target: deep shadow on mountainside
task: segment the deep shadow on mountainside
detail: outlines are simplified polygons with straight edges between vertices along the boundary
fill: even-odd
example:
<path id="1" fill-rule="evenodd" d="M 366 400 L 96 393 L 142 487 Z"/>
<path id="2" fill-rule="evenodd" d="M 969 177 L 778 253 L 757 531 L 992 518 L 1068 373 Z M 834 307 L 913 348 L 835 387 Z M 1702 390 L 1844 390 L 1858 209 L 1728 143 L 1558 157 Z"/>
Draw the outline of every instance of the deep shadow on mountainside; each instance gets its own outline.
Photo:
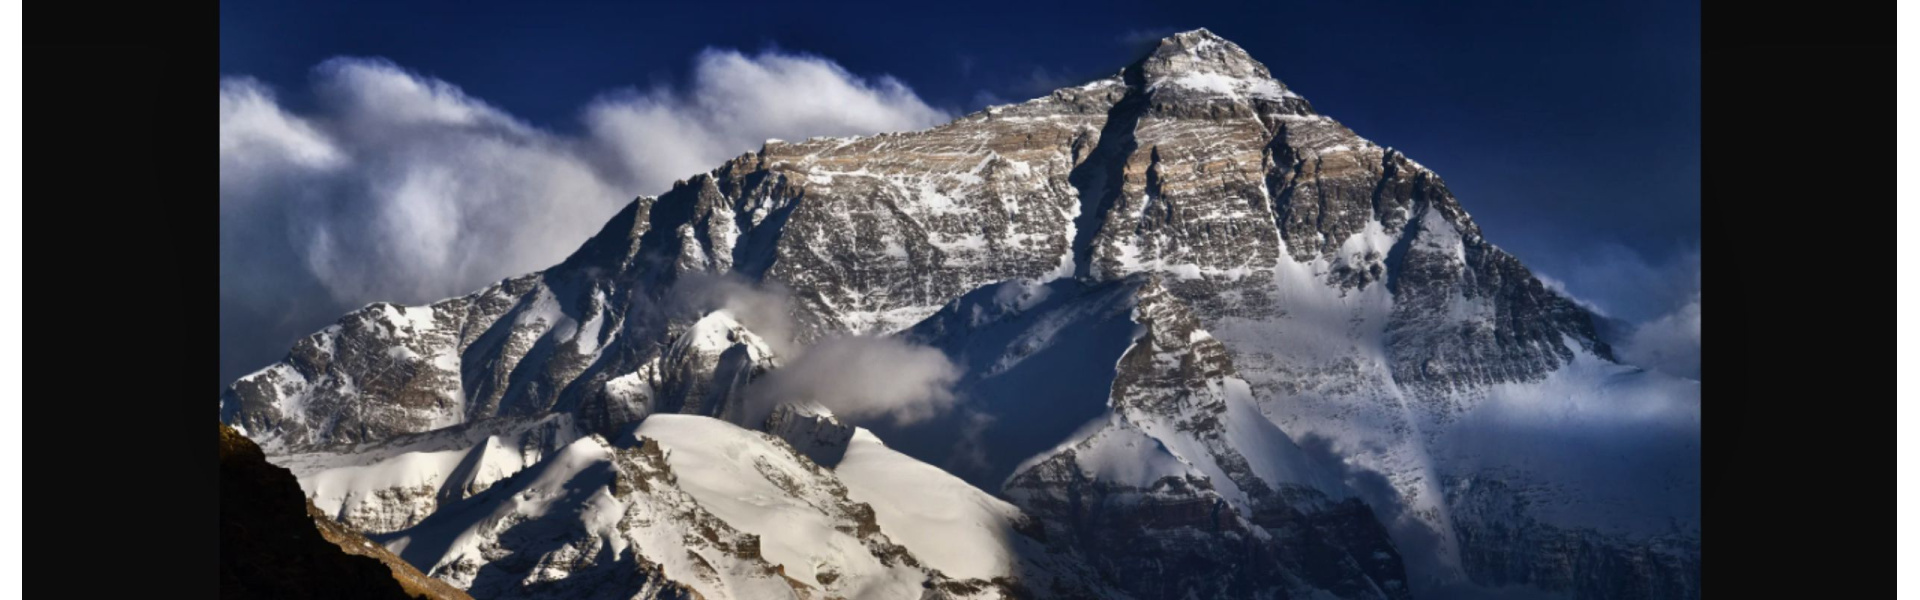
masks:
<path id="1" fill-rule="evenodd" d="M 223 423 L 220 427 L 220 597 L 224 599 L 259 598 L 289 599 L 326 598 L 472 600 L 469 595 L 424 575 L 359 534 L 328 519 L 315 511 L 289 470 L 269 464 L 258 446 Z M 342 549 L 357 546 L 354 552 Z"/>

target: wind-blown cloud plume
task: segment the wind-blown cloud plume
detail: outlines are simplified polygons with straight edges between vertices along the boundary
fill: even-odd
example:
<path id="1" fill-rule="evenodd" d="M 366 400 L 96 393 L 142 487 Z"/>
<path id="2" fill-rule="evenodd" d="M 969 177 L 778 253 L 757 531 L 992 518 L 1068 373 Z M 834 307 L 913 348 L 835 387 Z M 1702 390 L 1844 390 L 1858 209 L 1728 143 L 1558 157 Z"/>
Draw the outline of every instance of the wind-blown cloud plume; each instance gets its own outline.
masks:
<path id="1" fill-rule="evenodd" d="M 697 56 L 693 84 L 685 91 L 660 86 L 647 91 L 627 90 L 603 96 L 588 106 L 584 116 L 594 142 L 618 161 L 620 169 L 638 179 L 646 190 L 662 189 L 673 180 L 713 168 L 718 162 L 758 147 L 769 138 L 798 139 L 813 136 L 843 136 L 922 128 L 950 120 L 952 115 L 923 103 L 906 85 L 889 76 L 864 81 L 830 61 L 810 56 L 767 53 L 751 58 L 734 51 L 709 50 Z"/>
<path id="2" fill-rule="evenodd" d="M 844 421 L 860 424 L 886 419 L 897 425 L 915 423 L 943 414 L 959 404 L 953 387 L 965 370 L 939 350 L 891 336 L 837 336 L 816 340 L 802 339 L 792 315 L 795 304 L 789 290 L 775 282 L 754 281 L 735 274 L 686 273 L 679 276 L 658 302 L 648 301 L 644 291 L 636 290 L 633 318 L 656 319 L 658 324 L 689 323 L 722 309 L 770 347 L 782 366 L 758 378 L 745 391 L 745 423 L 760 423 L 780 405 L 815 403 L 827 408 Z M 991 418 L 968 422 L 974 438 Z"/>
<path id="3" fill-rule="evenodd" d="M 833 411 L 836 416 L 855 423 L 886 417 L 896 424 L 908 424 L 934 417 L 952 408 L 957 398 L 951 389 L 963 371 L 937 349 L 913 344 L 893 337 L 847 336 L 826 339 L 805 348 L 803 353 L 754 383 L 747 393 L 749 402 L 763 413 L 780 403 L 815 402 Z"/>
<path id="4" fill-rule="evenodd" d="M 1673 312 L 1638 327 L 1619 348 L 1621 358 L 1633 364 L 1645 366 L 1671 374 L 1696 380 L 1701 379 L 1701 310 L 1698 292 L 1690 301 Z"/>
<path id="5" fill-rule="evenodd" d="M 471 291 L 501 278 L 544 268 L 562 259 L 635 195 L 654 193 L 773 138 L 850 135 L 923 128 L 949 119 L 894 78 L 861 79 L 825 58 L 772 51 L 751 55 L 711 49 L 697 57 L 688 87 L 614 92 L 588 102 L 582 114 L 585 132 L 577 136 L 558 134 L 524 122 L 452 85 L 378 59 L 340 58 L 324 62 L 312 71 L 312 110 L 290 111 L 267 85 L 245 77 L 221 78 L 221 382 L 276 360 L 295 339 L 370 301 L 422 303 Z"/>
<path id="6" fill-rule="evenodd" d="M 645 290 L 636 290 L 634 310 L 640 317 L 691 322 L 717 310 L 725 310 L 736 320 L 768 344 L 775 354 L 784 358 L 796 357 L 803 349 L 796 338 L 796 329 L 792 313 L 794 304 L 790 293 L 783 285 L 773 281 L 754 281 L 736 274 L 713 274 L 690 272 L 678 276 L 671 289 L 665 294 L 664 306 L 649 306 L 644 303 Z"/>
<path id="7" fill-rule="evenodd" d="M 1545 284 L 1599 314 L 1622 324 L 1609 341 L 1614 345 L 1617 357 L 1628 363 L 1695 380 L 1700 380 L 1701 350 L 1700 316 L 1701 312 L 1701 260 L 1698 248 L 1682 251 L 1666 262 L 1652 263 L 1631 250 L 1619 245 L 1601 245 L 1564 268 L 1564 280 L 1537 273 Z"/>

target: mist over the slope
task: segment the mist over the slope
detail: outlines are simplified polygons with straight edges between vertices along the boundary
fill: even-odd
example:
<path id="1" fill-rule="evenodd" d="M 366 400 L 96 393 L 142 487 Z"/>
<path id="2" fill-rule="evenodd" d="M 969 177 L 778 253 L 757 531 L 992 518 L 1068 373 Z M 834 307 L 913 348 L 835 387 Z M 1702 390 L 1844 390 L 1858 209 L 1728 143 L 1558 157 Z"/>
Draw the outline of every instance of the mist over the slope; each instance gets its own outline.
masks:
<path id="1" fill-rule="evenodd" d="M 1372 509 L 1375 517 L 1387 530 L 1405 566 L 1411 588 L 1418 594 L 1442 585 L 1453 583 L 1454 566 L 1443 563 L 1440 558 L 1447 541 L 1423 522 L 1402 502 L 1402 498 L 1389 480 L 1378 472 L 1355 466 L 1347 462 L 1344 455 L 1356 453 L 1354 449 L 1337 449 L 1332 439 L 1310 432 L 1295 435 L 1296 443 L 1311 461 L 1332 468 L 1355 495 Z"/>
<path id="2" fill-rule="evenodd" d="M 655 312 L 650 318 L 691 321 L 717 310 L 724 310 L 738 322 L 766 342 L 776 355 L 786 358 L 800 355 L 802 348 L 795 336 L 795 326 L 791 311 L 794 305 L 789 291 L 777 282 L 753 281 L 733 273 L 717 274 L 690 272 L 680 274 L 665 295 L 664 306 L 651 307 L 641 303 L 635 303 L 635 310 Z"/>
<path id="3" fill-rule="evenodd" d="M 791 311 L 795 305 L 788 289 L 776 282 L 754 281 L 733 273 L 715 274 L 694 272 L 681 274 L 659 303 L 644 302 L 644 293 L 639 294 L 633 310 L 644 318 L 686 323 L 722 309 L 771 348 L 781 366 L 754 381 L 746 390 L 746 423 L 758 423 L 781 404 L 816 403 L 829 409 L 841 420 L 858 424 L 879 420 L 898 425 L 917 423 L 954 409 L 958 399 L 953 387 L 965 370 L 937 349 L 891 336 L 855 335 L 834 336 L 808 342 L 798 338 Z"/>
<path id="4" fill-rule="evenodd" d="M 336 58 L 313 68 L 310 88 L 289 103 L 259 81 L 244 77 L 221 78 L 220 232 L 221 384 L 279 358 L 293 341 L 372 301 L 422 303 L 466 293 L 502 278 L 542 269 L 560 261 L 636 195 L 654 193 L 774 138 L 867 134 L 927 127 L 950 119 L 892 77 L 862 78 L 821 57 L 771 51 L 751 55 L 711 48 L 696 57 L 688 86 L 614 91 L 586 103 L 579 135 L 534 127 L 448 83 L 380 59 Z"/>
<path id="5" fill-rule="evenodd" d="M 1566 257 L 1544 257 L 1531 266 L 1543 283 L 1600 315 L 1624 322 L 1630 326 L 1610 340 L 1621 361 L 1680 377 L 1700 381 L 1701 349 L 1700 325 L 1701 279 L 1701 256 L 1699 248 L 1689 248 L 1665 262 L 1651 262 L 1624 246 L 1603 244 L 1590 251 Z"/>
<path id="6" fill-rule="evenodd" d="M 1632 364 L 1647 366 L 1674 375 L 1699 380 L 1701 376 L 1701 310 L 1698 290 L 1686 304 L 1659 318 L 1642 324 L 1619 347 L 1620 357 Z"/>
<path id="7" fill-rule="evenodd" d="M 895 424 L 912 424 L 941 414 L 952 408 L 957 400 L 952 388 L 963 372 L 938 349 L 919 345 L 893 337 L 853 335 L 825 339 L 804 348 L 798 356 L 758 380 L 746 391 L 750 414 L 765 414 L 781 403 L 814 402 L 826 407 L 842 420 L 857 423 L 884 418 Z"/>
<path id="8" fill-rule="evenodd" d="M 1699 535 L 1701 500 L 1700 383 L 1655 371 L 1632 370 L 1586 358 L 1535 383 L 1498 385 L 1473 409 L 1458 417 L 1427 445 L 1435 462 L 1446 466 L 1439 476 L 1455 513 L 1476 511 L 1480 499 L 1471 492 L 1489 489 L 1489 483 L 1556 498 L 1579 498 L 1577 510 L 1550 499 L 1529 506 L 1528 515 L 1562 528 L 1585 529 L 1638 542 L 1666 534 Z M 1462 578 L 1458 566 L 1443 559 L 1449 542 L 1422 522 L 1383 474 L 1348 462 L 1345 457 L 1379 452 L 1378 448 L 1342 448 L 1329 438 L 1309 433 L 1297 436 L 1299 446 L 1317 461 L 1338 469 L 1347 485 L 1369 506 L 1392 537 L 1404 561 L 1416 598 L 1559 598 L 1564 596 L 1526 586 L 1486 587 Z"/>

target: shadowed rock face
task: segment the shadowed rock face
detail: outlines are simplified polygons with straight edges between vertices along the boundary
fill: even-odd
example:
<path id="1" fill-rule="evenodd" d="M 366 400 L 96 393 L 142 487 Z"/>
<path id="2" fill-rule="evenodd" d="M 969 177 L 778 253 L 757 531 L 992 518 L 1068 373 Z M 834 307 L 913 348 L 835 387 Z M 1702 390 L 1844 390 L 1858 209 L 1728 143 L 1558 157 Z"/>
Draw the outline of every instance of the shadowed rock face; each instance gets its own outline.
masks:
<path id="1" fill-rule="evenodd" d="M 1321 589 L 1343 596 L 1402 597 L 1412 585 L 1383 529 L 1443 539 L 1431 552 L 1443 575 L 1496 585 L 1516 582 L 1588 597 L 1698 596 L 1698 522 L 1683 520 L 1655 538 L 1558 522 L 1535 509 L 1587 502 L 1554 474 L 1451 461 L 1437 444 L 1490 399 L 1563 378 L 1584 360 L 1606 385 L 1649 376 L 1615 364 L 1591 313 L 1546 287 L 1516 259 L 1490 243 L 1436 173 L 1321 114 L 1239 47 L 1202 29 L 1173 35 L 1115 75 L 918 132 L 770 143 L 652 197 L 639 197 L 562 264 L 424 307 L 372 304 L 298 343 L 286 359 L 236 382 L 221 395 L 221 417 L 276 454 L 339 452 L 409 434 L 560 414 L 607 437 L 655 413 L 689 413 L 739 420 L 742 388 L 780 364 L 759 325 L 675 310 L 676 290 L 719 273 L 787 290 L 795 343 L 844 333 L 906 333 L 973 367 L 965 381 L 985 429 L 969 432 L 996 477 L 1041 451 L 1017 477 L 1048 541 L 1111 554 L 1113 565 L 1181 564 L 1196 574 L 1184 581 L 1147 578 L 1143 567 L 1107 571 L 1140 596 Z M 1080 449 L 1047 450 L 1073 427 L 1019 407 L 1070 399 L 1077 422 L 1109 405 L 1116 436 L 1164 434 L 1219 469 L 1146 480 L 1101 478 Z M 1252 475 L 1273 450 L 1236 447 L 1229 432 L 1250 422 L 1328 441 L 1338 464 L 1384 483 L 1371 509 L 1327 483 L 1294 486 Z M 996 383 L 1047 379 L 1032 357 L 1075 345 L 1102 353 L 1081 391 L 1048 381 L 1043 395 Z M 1012 331 L 984 330 L 1006 287 L 1100 296 L 1076 317 L 1071 300 L 1040 300 Z M 829 463 L 847 434 L 838 424 L 786 415 L 768 425 L 804 453 Z M 903 442 L 901 448 L 926 462 L 953 468 L 959 445 Z M 1510 484 L 1464 496 L 1447 483 L 1492 477 Z M 1550 497 L 1553 502 L 1496 511 L 1517 497 Z M 1021 456 L 996 456 L 995 444 L 1021 448 Z M 1097 295 L 1150 280 L 1150 289 Z M 1246 389 L 1228 404 L 1224 381 Z M 1109 313 L 1133 305 L 1134 321 Z"/>
<path id="2" fill-rule="evenodd" d="M 1701 596 L 1701 555 L 1697 538 L 1676 534 L 1655 535 L 1645 543 L 1624 544 L 1585 528 L 1562 527 L 1537 520 L 1525 510 L 1523 496 L 1497 480 L 1464 485 L 1457 481 L 1448 487 L 1452 502 L 1463 512 L 1479 513 L 1471 525 L 1460 527 L 1464 566 L 1475 579 L 1493 585 L 1532 584 L 1551 589 L 1575 590 L 1584 597 L 1627 598 L 1692 598 Z"/>
<path id="3" fill-rule="evenodd" d="M 1303 455 L 1287 436 L 1247 409 L 1245 389 L 1223 347 L 1201 328 L 1189 310 L 1156 277 L 1135 277 L 1133 318 L 1142 331 L 1121 358 L 1113 378 L 1108 423 L 1009 478 L 1006 493 L 1049 527 L 1047 539 L 1087 554 L 1104 575 L 1131 594 L 1147 598 L 1309 596 L 1317 590 L 1353 598 L 1408 598 L 1407 578 L 1396 549 L 1369 509 Z M 1135 462 L 1178 467 L 1140 470 Z M 1260 453 L 1251 461 L 1241 448 Z"/>
<path id="4" fill-rule="evenodd" d="M 346 552 L 341 543 L 365 542 L 361 537 L 312 512 L 294 477 L 285 469 L 268 464 L 258 447 L 223 423 L 220 428 L 220 532 L 221 598 L 251 598 L 324 599 L 338 598 L 449 599 L 471 600 L 466 594 L 425 576 L 373 544 Z"/>

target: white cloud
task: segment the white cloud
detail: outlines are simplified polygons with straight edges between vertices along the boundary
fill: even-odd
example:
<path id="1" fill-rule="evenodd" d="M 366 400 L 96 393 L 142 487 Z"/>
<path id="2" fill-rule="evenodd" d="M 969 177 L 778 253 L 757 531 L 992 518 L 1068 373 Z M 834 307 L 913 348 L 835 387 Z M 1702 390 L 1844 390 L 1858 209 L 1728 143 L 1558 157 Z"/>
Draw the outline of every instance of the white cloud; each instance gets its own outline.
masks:
<path id="1" fill-rule="evenodd" d="M 220 141 L 222 201 L 245 198 L 239 194 L 230 196 L 226 191 L 258 184 L 246 178 L 273 175 L 282 170 L 306 170 L 323 171 L 339 166 L 344 160 L 343 154 L 326 136 L 304 120 L 282 111 L 270 91 L 256 81 L 244 78 L 222 79 L 220 86 Z"/>
<path id="2" fill-rule="evenodd" d="M 1692 300 L 1673 312 L 1638 327 L 1619 349 L 1620 358 L 1630 363 L 1643 366 L 1678 376 L 1699 380 L 1701 375 L 1700 299 L 1697 291 Z"/>
<path id="3" fill-rule="evenodd" d="M 1700 252 L 1698 247 L 1677 248 L 1663 256 L 1648 257 L 1640 251 L 1617 243 L 1601 242 L 1529 259 L 1529 266 L 1538 276 L 1544 271 L 1552 271 L 1552 277 L 1542 277 L 1543 283 L 1603 310 L 1604 314 L 1632 322 L 1643 322 L 1657 318 L 1685 304 L 1699 290 Z"/>
<path id="4" fill-rule="evenodd" d="M 815 56 L 769 53 L 748 57 L 736 51 L 708 49 L 696 58 L 693 82 L 686 91 L 657 87 L 645 93 L 630 90 L 602 96 L 589 105 L 584 116 L 595 141 L 619 158 L 622 166 L 641 180 L 646 189 L 664 188 L 666 183 L 716 166 L 720 161 L 757 148 L 769 138 L 797 140 L 813 136 L 863 135 L 876 132 L 920 129 L 950 120 L 951 116 L 924 103 L 899 80 L 883 76 L 870 81 L 856 77 L 831 61 Z"/>
<path id="5" fill-rule="evenodd" d="M 957 398 L 951 389 L 963 371 L 938 350 L 889 337 L 847 336 L 824 340 L 805 348 L 802 354 L 755 382 L 747 394 L 757 414 L 764 414 L 780 403 L 816 402 L 833 411 L 837 417 L 856 423 L 884 417 L 901 426 L 937 416 L 953 407 Z"/>
<path id="6" fill-rule="evenodd" d="M 314 68 L 311 111 L 290 111 L 261 82 L 241 77 L 221 78 L 221 281 L 223 382 L 274 360 L 292 339 L 330 323 L 343 310 L 375 301 L 419 303 L 468 292 L 505 277 L 541 269 L 561 261 L 633 196 L 663 192 L 675 180 L 702 172 L 771 138 L 866 134 L 930 126 L 949 119 L 894 78 L 862 79 L 824 58 L 771 51 L 752 55 L 713 49 L 699 55 L 687 89 L 657 87 L 644 94 L 623 91 L 591 100 L 583 111 L 584 135 L 561 135 L 529 124 L 449 84 L 378 59 L 336 58 Z"/>
<path id="7" fill-rule="evenodd" d="M 655 313 L 648 317 L 673 320 L 692 321 L 718 310 L 725 310 L 739 322 L 768 344 L 775 354 L 784 358 L 797 356 L 803 349 L 795 338 L 796 327 L 791 314 L 793 303 L 789 291 L 777 282 L 766 281 L 755 282 L 735 274 L 706 274 L 694 272 L 680 275 L 666 294 L 664 308 L 644 305 L 645 290 L 635 289 L 635 310 L 650 310 Z"/>
<path id="8" fill-rule="evenodd" d="M 1151 48 L 1162 39 L 1171 36 L 1181 30 L 1171 27 L 1157 27 L 1142 29 L 1131 29 L 1117 36 L 1114 40 L 1124 45 Z"/>
<path id="9" fill-rule="evenodd" d="M 964 371 L 940 350 L 893 337 L 857 335 L 833 337 L 808 343 L 795 339 L 796 328 L 791 312 L 794 303 L 788 290 L 774 282 L 753 282 L 737 275 L 689 273 L 679 276 L 657 304 L 644 304 L 646 295 L 635 293 L 636 307 L 648 318 L 687 323 L 722 309 L 771 346 L 782 365 L 753 382 L 746 392 L 744 423 L 760 423 L 780 404 L 816 403 L 830 409 L 839 419 L 859 425 L 886 418 L 896 425 L 915 423 L 944 414 L 959 402 L 952 388 Z M 978 435 L 992 419 L 984 414 L 971 414 L 962 434 L 977 443 Z"/>
<path id="10" fill-rule="evenodd" d="M 1581 307 L 1602 317 L 1610 317 L 1602 307 L 1572 293 L 1567 287 L 1565 283 L 1544 273 L 1535 271 L 1534 276 L 1548 289 L 1570 300 Z"/>
<path id="11" fill-rule="evenodd" d="M 387 127 L 421 126 L 434 127 L 484 127 L 500 133 L 531 134 L 533 129 L 501 111 L 469 96 L 452 84 L 410 72 L 386 60 L 341 57 L 326 61 L 315 67 L 315 92 L 349 126 L 356 137 L 403 137 Z"/>
<path id="12" fill-rule="evenodd" d="M 1685 249 L 1658 263 L 1650 262 L 1632 250 L 1615 244 L 1600 244 L 1580 254 L 1581 259 L 1566 267 L 1564 280 L 1535 271 L 1535 275 L 1548 287 L 1603 317 L 1617 320 L 1632 327 L 1611 338 L 1617 357 L 1627 363 L 1698 381 L 1700 377 L 1700 321 L 1701 257 L 1699 248 Z"/>

